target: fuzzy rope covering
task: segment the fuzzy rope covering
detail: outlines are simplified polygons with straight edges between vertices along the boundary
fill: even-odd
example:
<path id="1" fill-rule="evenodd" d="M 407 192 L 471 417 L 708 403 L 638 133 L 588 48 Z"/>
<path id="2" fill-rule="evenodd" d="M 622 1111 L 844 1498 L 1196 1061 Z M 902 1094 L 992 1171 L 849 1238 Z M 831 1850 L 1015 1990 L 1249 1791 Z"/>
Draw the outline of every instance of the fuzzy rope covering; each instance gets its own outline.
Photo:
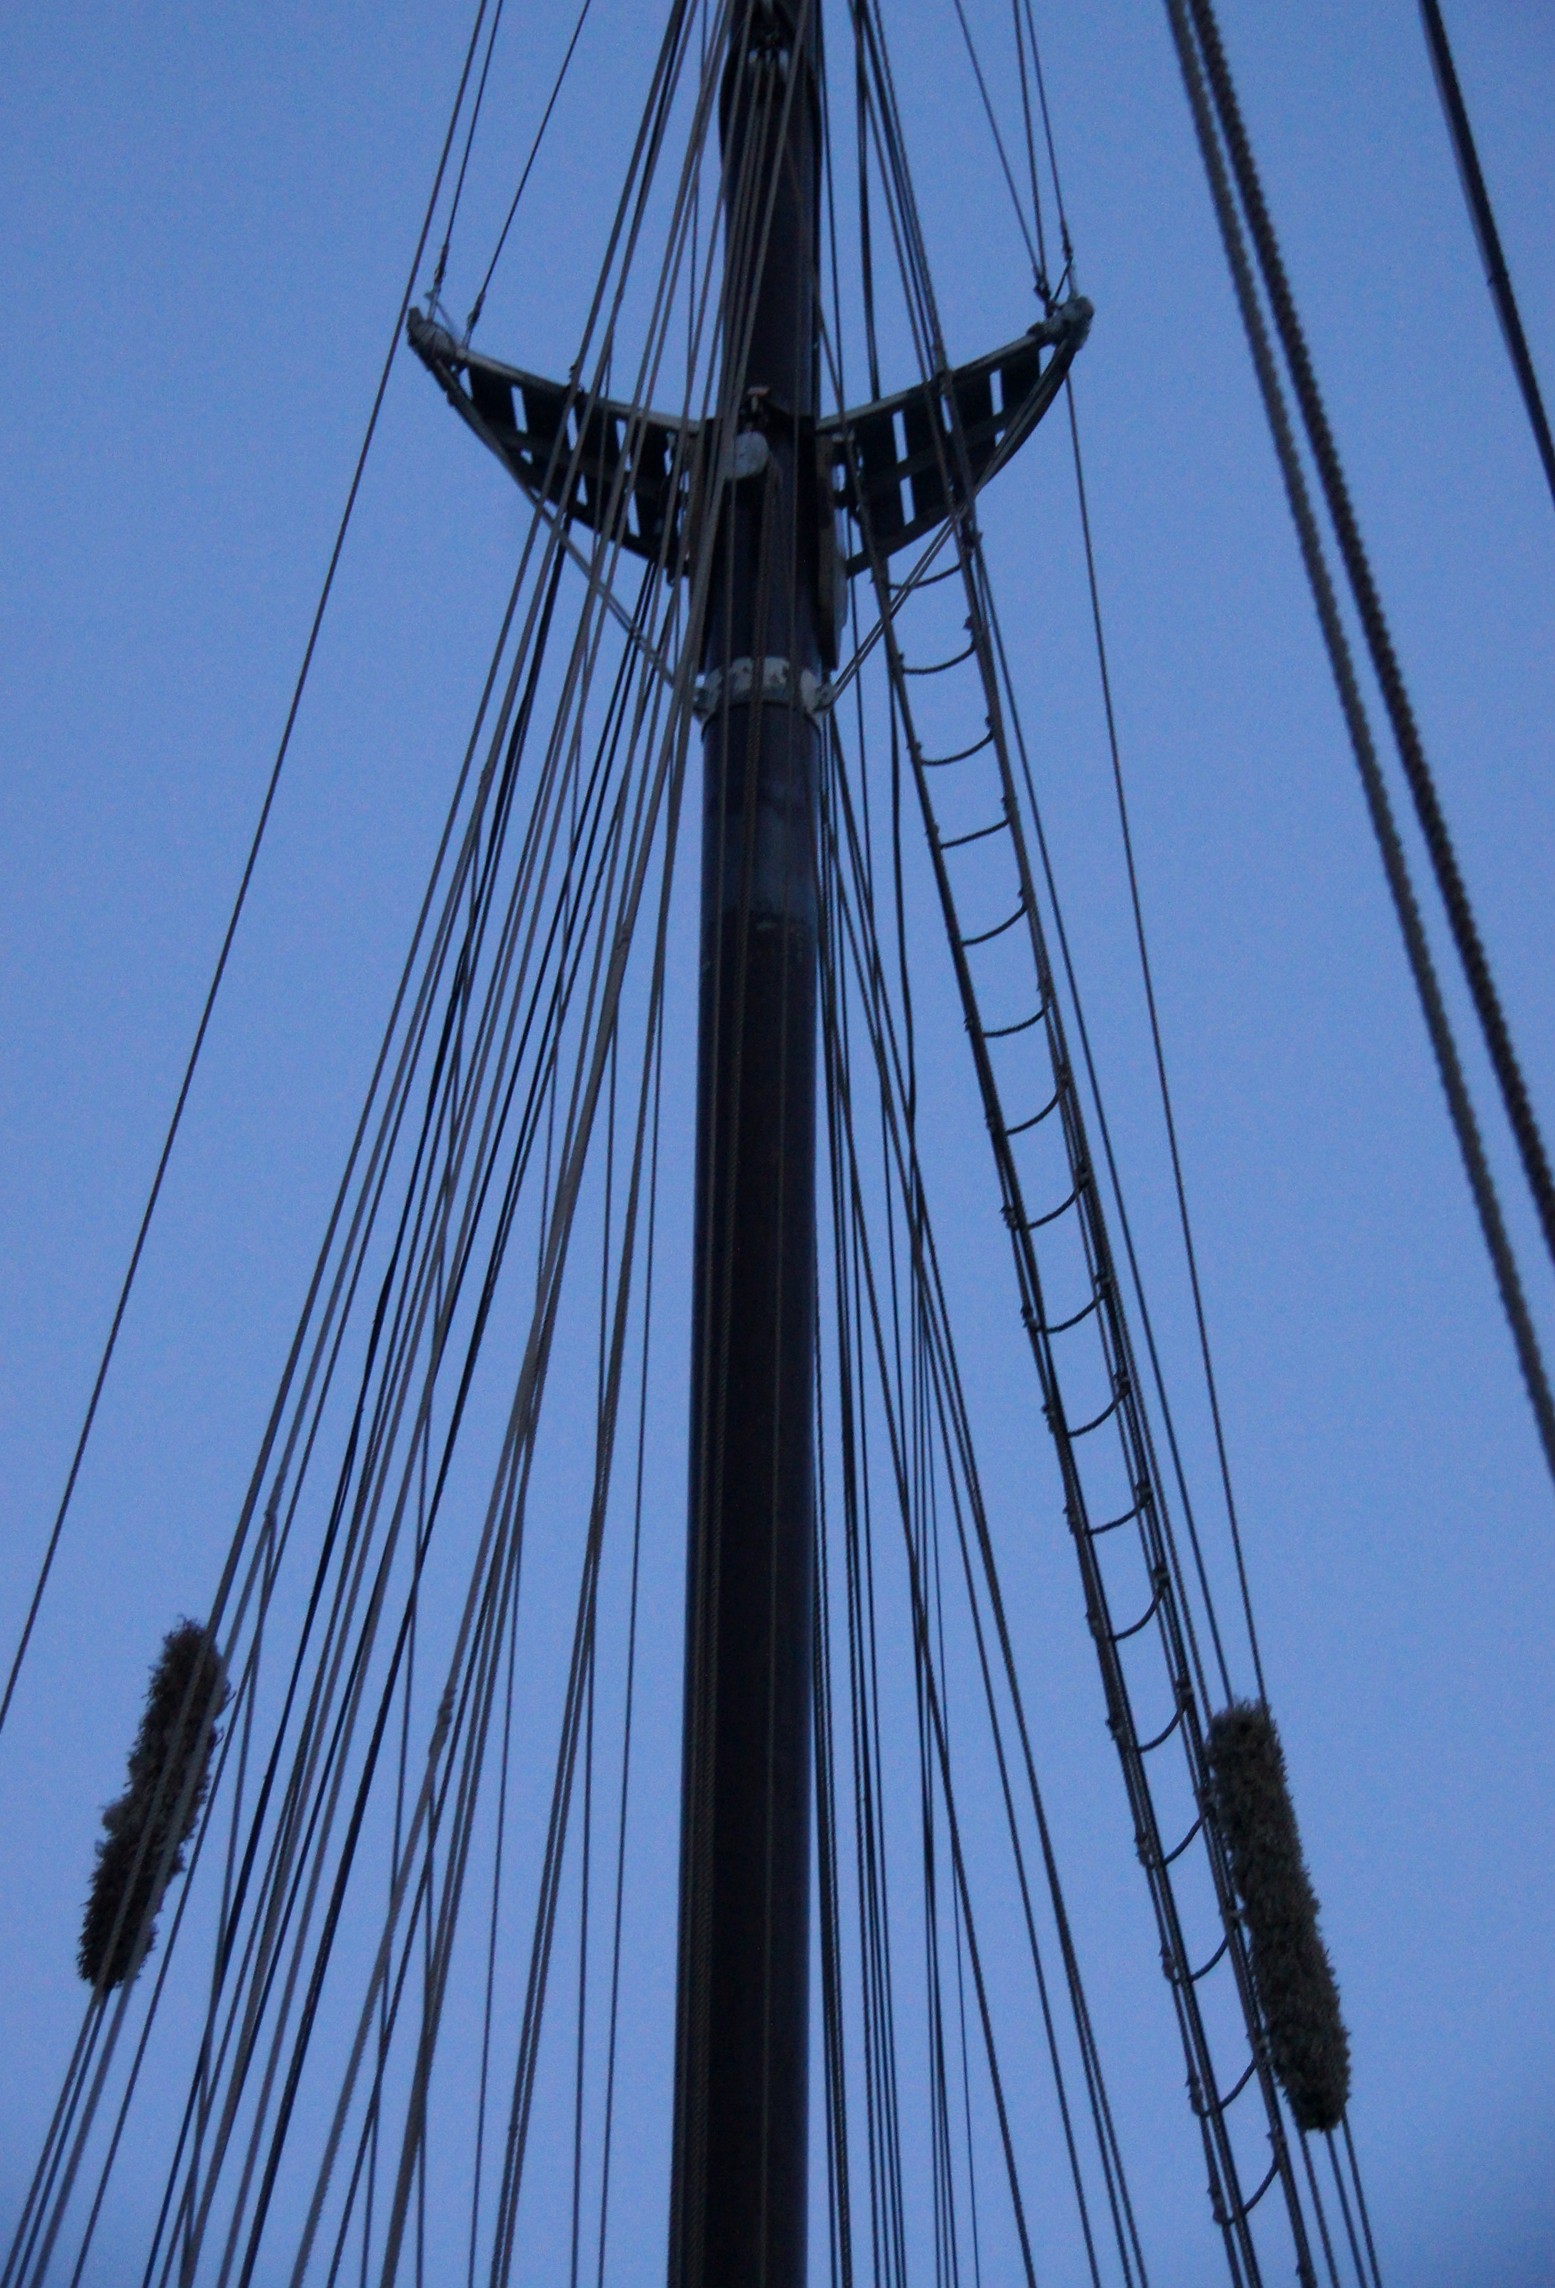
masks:
<path id="1" fill-rule="evenodd" d="M 1350 2055 L 1334 1972 L 1318 1930 L 1318 1906 L 1304 1861 L 1279 1738 L 1266 1706 L 1236 1702 L 1213 1717 L 1206 1738 L 1214 1816 L 1227 1851 L 1248 1940 L 1253 1977 L 1266 2028 L 1270 2060 L 1300 2130 L 1327 2132 L 1343 2119 L 1349 2091 Z"/>
<path id="2" fill-rule="evenodd" d="M 217 1739 L 215 1720 L 228 1698 L 224 1665 L 202 1624 L 185 1619 L 167 1635 L 152 1675 L 146 1704 L 128 1766 L 128 1787 L 106 1810 L 79 1944 L 78 1967 L 87 1983 L 106 1990 L 120 1984 L 153 1944 L 152 1925 L 169 1882 L 183 1870 L 185 1845 L 194 1828 L 207 1791 L 211 1756 Z"/>

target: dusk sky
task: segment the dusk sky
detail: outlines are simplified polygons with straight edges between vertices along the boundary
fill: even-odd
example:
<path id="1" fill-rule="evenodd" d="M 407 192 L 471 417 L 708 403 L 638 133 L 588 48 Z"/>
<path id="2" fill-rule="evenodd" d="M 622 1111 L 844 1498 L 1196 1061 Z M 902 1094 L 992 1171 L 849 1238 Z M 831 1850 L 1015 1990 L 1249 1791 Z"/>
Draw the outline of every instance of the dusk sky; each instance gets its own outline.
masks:
<path id="1" fill-rule="evenodd" d="M 1338 1974 L 1356 2069 L 1353 2115 L 1385 2277 L 1395 2288 L 1542 2288 L 1555 2280 L 1555 1510 L 1405 966 L 1257 401 L 1159 0 L 1037 0 L 1080 286 L 1097 307 L 1075 371 L 1137 855 L 1271 1693 Z M 69 0 L 16 12 L 0 41 L 1 192 L 11 316 L 4 333 L 0 655 L 0 1650 L 9 1664 L 272 759 L 434 166 L 469 19 L 438 0 L 316 6 Z M 0 1761 L 0 2224 L 7 2240 L 75 2034 L 83 1993 L 73 1969 L 100 1806 L 120 1785 L 146 1671 L 162 1631 L 206 1609 L 337 1180 L 511 574 L 520 512 L 505 480 L 401 355 L 248 911 Z M 1555 1133 L 1555 521 L 1477 260 L 1412 0 L 1225 0 L 1222 26 L 1445 805 L 1547 1134 Z M 1147 1249 L 1160 1259 L 1163 1327 L 1187 1338 L 1090 641 L 1071 467 L 1057 420 L 1044 428 L 991 498 L 984 521 L 1076 955 Z M 638 117 L 659 11 L 598 0 L 479 337 L 491 354 L 560 374 L 599 258 L 602 209 Z M 951 353 L 969 358 L 1033 321 L 1028 279 L 947 0 L 893 0 L 886 10 Z M 1538 0 L 1446 0 L 1458 63 L 1538 368 L 1555 394 L 1555 14 Z M 1087 1938 L 1112 2077 L 1126 2098 L 1154 2281 L 1188 2284 L 1201 2270 L 1203 2185 L 1152 2125 L 1185 2114 L 1179 2073 L 1152 2030 L 1134 2049 L 1134 1971 L 1161 1986 L 1143 1923 L 1116 1922 L 1099 1869 Z M 574 17 L 572 5 L 517 8 L 507 23 L 467 234 L 455 246 L 449 305 L 466 309 Z M 1044 1705 L 1044 1757 L 1084 1892 L 1093 1823 L 1132 1868 L 1092 1678 Z M 997 1229 L 989 1166 L 967 1066 L 964 1143 L 947 1145 L 945 1228 Z M 1555 1345 L 1555 1292 L 1500 1132 L 1492 1129 L 1540 1326 Z M 138 2277 L 141 2208 L 105 2215 L 89 2280 Z M 1018 1497 L 1017 1430 L 989 1401 L 990 1476 Z M 675 1500 L 662 1523 L 666 1626 L 679 1629 Z M 968 0 L 990 40 L 1008 30 L 996 0 Z M 1054 1626 L 1083 1634 L 1072 1576 Z"/>

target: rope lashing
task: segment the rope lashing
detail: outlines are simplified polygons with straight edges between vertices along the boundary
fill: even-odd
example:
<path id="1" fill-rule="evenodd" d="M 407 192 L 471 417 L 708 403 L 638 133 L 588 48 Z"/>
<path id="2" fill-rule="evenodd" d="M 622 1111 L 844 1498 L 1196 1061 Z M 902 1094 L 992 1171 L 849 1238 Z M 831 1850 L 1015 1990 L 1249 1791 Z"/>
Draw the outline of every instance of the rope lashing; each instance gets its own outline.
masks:
<path id="1" fill-rule="evenodd" d="M 185 1619 L 167 1634 L 153 1671 L 139 1730 L 129 1758 L 127 1789 L 106 1810 L 81 1932 L 77 1966 L 86 1982 L 105 1990 L 122 1983 L 135 1964 L 144 1932 L 148 1954 L 153 1940 L 149 1932 L 169 1884 L 183 1869 L 183 1847 L 192 1833 L 207 1790 L 216 1719 L 229 1697 L 225 1667 L 203 1623 Z"/>
<path id="2" fill-rule="evenodd" d="M 1224 1840 L 1247 1934 L 1253 1977 L 1267 2033 L 1271 2064 L 1302 2131 L 1328 2131 L 1340 2124 L 1347 2105 L 1350 2075 L 1349 2039 L 1341 2017 L 1336 1979 L 1318 1928 L 1318 1906 L 1305 1865 L 1279 1737 L 1266 1705 L 1238 1701 L 1213 1717 L 1206 1738 L 1214 1817 Z"/>

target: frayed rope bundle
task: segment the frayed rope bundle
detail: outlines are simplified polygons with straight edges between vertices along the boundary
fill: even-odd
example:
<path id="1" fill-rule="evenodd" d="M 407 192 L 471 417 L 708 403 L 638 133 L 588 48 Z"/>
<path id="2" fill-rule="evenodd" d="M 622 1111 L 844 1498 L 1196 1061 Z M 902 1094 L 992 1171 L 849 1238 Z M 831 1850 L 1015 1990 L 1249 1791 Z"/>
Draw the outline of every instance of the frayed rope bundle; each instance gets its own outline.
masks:
<path id="1" fill-rule="evenodd" d="M 1266 1706 L 1236 1702 L 1212 1718 L 1206 1740 L 1214 1815 L 1227 1851 L 1247 1934 L 1252 1972 L 1267 2032 L 1271 2065 L 1284 2090 L 1297 2125 L 1304 2131 L 1329 2131 L 1341 2122 L 1349 2095 L 1349 2047 L 1333 1970 L 1317 1928 L 1318 1907 L 1304 1862 L 1278 1734 Z"/>
<path id="2" fill-rule="evenodd" d="M 152 1675 L 146 1704 L 128 1766 L 129 1783 L 123 1795 L 106 1808 L 82 1930 L 77 1963 L 83 1978 L 94 1987 L 111 1988 L 125 1980 L 170 1881 L 183 1870 L 183 1848 L 194 1828 L 208 1786 L 210 1758 L 216 1742 L 215 1720 L 229 1697 L 224 1666 L 203 1624 L 185 1619 L 167 1635 Z"/>

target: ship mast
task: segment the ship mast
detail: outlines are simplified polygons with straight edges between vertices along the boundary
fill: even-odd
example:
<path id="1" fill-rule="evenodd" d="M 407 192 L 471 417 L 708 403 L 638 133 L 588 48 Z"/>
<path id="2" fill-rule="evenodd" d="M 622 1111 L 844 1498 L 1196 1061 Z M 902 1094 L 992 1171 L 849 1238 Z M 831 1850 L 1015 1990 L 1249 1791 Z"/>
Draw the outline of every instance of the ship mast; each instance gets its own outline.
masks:
<path id="1" fill-rule="evenodd" d="M 721 98 L 725 270 L 719 436 L 724 482 L 703 649 L 704 798 L 685 1724 L 670 2288 L 797 2288 L 805 2276 L 814 1476 L 816 924 L 814 831 L 819 735 L 813 712 L 823 661 L 819 547 L 832 539 L 820 502 L 815 451 L 819 146 L 813 0 L 754 0 L 734 12 Z"/>

